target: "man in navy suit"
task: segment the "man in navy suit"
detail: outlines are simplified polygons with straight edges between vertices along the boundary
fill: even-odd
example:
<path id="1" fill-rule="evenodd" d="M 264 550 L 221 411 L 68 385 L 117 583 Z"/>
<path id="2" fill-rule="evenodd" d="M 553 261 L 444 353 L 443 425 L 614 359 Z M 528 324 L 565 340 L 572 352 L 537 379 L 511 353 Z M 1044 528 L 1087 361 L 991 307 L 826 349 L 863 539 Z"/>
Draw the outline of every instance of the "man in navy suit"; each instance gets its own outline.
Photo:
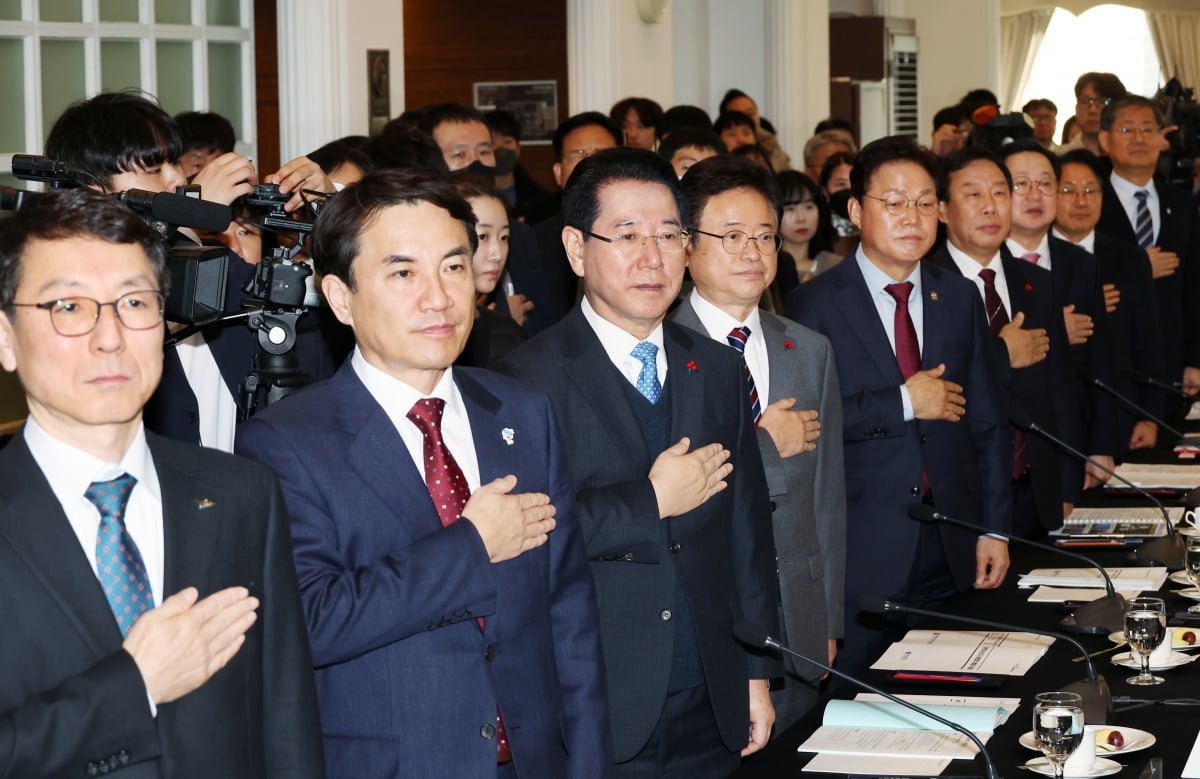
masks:
<path id="1" fill-rule="evenodd" d="M 734 350 L 664 318 L 682 283 L 688 208 L 673 170 L 666 161 L 646 150 L 612 149 L 596 153 L 576 166 L 564 192 L 562 240 L 572 267 L 587 287 L 584 299 L 565 319 L 510 354 L 499 368 L 548 393 L 564 430 L 565 458 L 574 477 L 579 514 L 598 597 L 610 699 L 617 777 L 725 777 L 737 769 L 740 756 L 762 749 L 775 719 L 766 680 L 782 675 L 778 662 L 741 647 L 731 633 L 735 621 L 746 618 L 774 631 L 779 603 L 767 485 L 755 436 L 744 369 Z"/>
<path id="2" fill-rule="evenodd" d="M 449 183 L 425 172 L 390 170 L 370 174 L 335 197 L 323 212 L 314 235 L 313 254 L 331 310 L 355 331 L 356 350 L 334 377 L 276 404 L 251 420 L 240 433 L 238 449 L 274 467 L 281 477 L 292 521 L 295 559 L 313 650 L 329 777 L 600 777 L 609 761 L 604 683 L 593 586 L 586 565 L 566 461 L 548 399 L 498 375 L 451 366 L 464 345 L 474 318 L 473 254 L 476 242 L 472 210 Z"/>
<path id="3" fill-rule="evenodd" d="M 855 604 L 860 595 L 874 594 L 929 606 L 966 587 L 996 588 L 1003 580 L 1010 561 L 1005 541 L 946 526 L 917 524 L 906 516 L 908 505 L 923 500 L 944 513 L 1002 531 L 1010 531 L 1012 447 L 990 352 L 992 340 L 978 292 L 960 276 L 920 262 L 935 241 L 938 208 L 932 155 L 904 137 L 887 137 L 862 148 L 851 174 L 850 217 L 862 231 L 861 245 L 847 260 L 791 293 L 787 302 L 787 315 L 831 339 L 842 396 L 848 532 L 846 603 Z M 851 666 L 873 662 L 884 637 L 849 605 L 842 661 Z"/>

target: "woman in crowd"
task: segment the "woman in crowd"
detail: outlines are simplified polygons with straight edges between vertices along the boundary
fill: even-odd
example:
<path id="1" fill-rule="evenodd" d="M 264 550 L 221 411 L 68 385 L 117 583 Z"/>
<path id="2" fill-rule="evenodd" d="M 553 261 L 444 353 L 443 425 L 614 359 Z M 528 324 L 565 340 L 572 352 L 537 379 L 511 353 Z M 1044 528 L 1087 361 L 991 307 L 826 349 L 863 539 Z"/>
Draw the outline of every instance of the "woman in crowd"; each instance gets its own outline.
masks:
<path id="1" fill-rule="evenodd" d="M 783 171 L 775 175 L 783 208 L 780 229 L 783 245 L 780 254 L 780 279 L 784 276 L 783 266 L 787 265 L 795 271 L 797 281 L 801 283 L 836 264 L 842 258 L 831 251 L 834 234 L 828 204 L 816 183 L 805 174 L 794 171 Z M 781 289 L 781 293 L 785 298 L 790 289 Z"/>
<path id="2" fill-rule="evenodd" d="M 622 132 L 624 146 L 634 148 L 653 150 L 655 146 L 658 128 L 664 113 L 662 107 L 656 102 L 648 98 L 630 97 L 617 102 L 610 111 L 610 119 Z"/>

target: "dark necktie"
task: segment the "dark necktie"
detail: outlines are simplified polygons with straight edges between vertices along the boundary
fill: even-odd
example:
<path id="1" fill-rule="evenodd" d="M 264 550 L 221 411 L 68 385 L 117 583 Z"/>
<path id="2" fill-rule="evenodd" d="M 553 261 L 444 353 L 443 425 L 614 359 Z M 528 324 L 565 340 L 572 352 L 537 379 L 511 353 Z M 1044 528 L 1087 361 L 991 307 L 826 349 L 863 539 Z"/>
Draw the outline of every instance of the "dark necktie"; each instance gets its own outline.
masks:
<path id="1" fill-rule="evenodd" d="M 752 375 L 745 358 L 745 348 L 752 331 L 748 326 L 734 327 L 727 336 L 727 342 L 740 354 L 748 386 L 748 392 L 754 425 L 757 427 L 762 415 L 762 408 L 760 398 Z"/>
<path id="2" fill-rule="evenodd" d="M 1010 323 L 1010 318 L 997 292 L 995 285 L 995 271 L 990 268 L 984 268 L 978 273 L 984 284 L 984 301 L 989 323 L 993 336 L 998 336 L 1003 327 Z M 1021 430 L 1014 430 L 1014 450 L 1012 474 L 1014 479 L 1020 477 L 1028 469 L 1028 456 L 1026 444 Z"/>
<path id="3" fill-rule="evenodd" d="M 1148 204 L 1148 190 L 1139 190 L 1134 193 L 1137 204 L 1135 219 L 1135 233 L 1137 242 L 1140 248 L 1147 249 L 1153 245 L 1153 223 Z"/>
<path id="4" fill-rule="evenodd" d="M 463 472 L 444 442 L 441 429 L 441 424 L 446 402 L 440 398 L 424 398 L 417 401 L 406 416 L 423 435 L 423 456 L 426 486 L 443 526 L 447 527 L 457 522 L 470 495 L 470 489 Z M 498 757 L 502 763 L 512 759 L 506 732 L 500 712 L 497 710 Z M 484 620 L 481 616 L 477 621 L 481 630 L 484 626 Z"/>
<path id="5" fill-rule="evenodd" d="M 95 553 L 98 576 L 121 633 L 125 637 L 138 618 L 153 607 L 152 590 L 142 557 L 124 523 L 125 509 L 137 479 L 127 473 L 109 481 L 91 483 L 85 493 L 85 497 L 96 506 L 100 514 Z"/>
<path id="6" fill-rule="evenodd" d="M 918 338 L 908 307 L 909 296 L 914 286 L 912 282 L 888 284 L 884 289 L 896 300 L 896 309 L 894 317 L 894 332 L 896 359 L 903 377 L 906 380 L 920 370 L 921 356 Z"/>

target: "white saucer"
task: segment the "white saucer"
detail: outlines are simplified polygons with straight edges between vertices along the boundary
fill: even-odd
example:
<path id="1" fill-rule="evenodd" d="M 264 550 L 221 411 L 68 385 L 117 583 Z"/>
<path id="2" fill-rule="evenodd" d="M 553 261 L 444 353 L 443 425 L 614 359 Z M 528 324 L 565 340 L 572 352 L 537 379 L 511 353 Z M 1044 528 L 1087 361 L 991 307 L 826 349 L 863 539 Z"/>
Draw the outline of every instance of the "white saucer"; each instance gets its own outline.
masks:
<path id="1" fill-rule="evenodd" d="M 1151 664 L 1150 671 L 1165 671 L 1194 661 L 1196 656 L 1173 651 L 1166 663 L 1157 665 Z M 1114 655 L 1112 659 L 1113 664 L 1135 670 L 1141 670 L 1141 661 L 1127 652 Z"/>
<path id="2" fill-rule="evenodd" d="M 1172 594 L 1189 599 L 1200 601 L 1200 588 L 1188 587 L 1188 588 L 1170 591 Z"/>
<path id="3" fill-rule="evenodd" d="M 1180 570 L 1172 572 L 1168 577 L 1168 580 L 1174 583 L 1189 586 L 1193 586 L 1185 571 Z"/>
<path id="4" fill-rule="evenodd" d="M 1118 762 L 1098 757 L 1089 772 L 1082 774 L 1064 774 L 1069 778 L 1098 777 L 1107 776 L 1119 772 L 1123 766 Z M 1030 759 L 1024 765 L 1033 772 L 1047 776 L 1054 776 L 1053 768 L 1045 757 Z"/>
<path id="5" fill-rule="evenodd" d="M 1178 652 L 1185 652 L 1200 649 L 1200 642 L 1194 644 L 1174 643 L 1174 635 L 1172 650 Z M 1109 634 L 1107 637 L 1113 644 L 1121 645 L 1127 643 L 1124 632 L 1122 631 L 1117 631 Z M 1197 634 L 1200 638 L 1200 627 L 1192 628 Z M 1173 630 L 1176 628 L 1167 628 Z"/>
<path id="6" fill-rule="evenodd" d="M 1107 756 L 1121 755 L 1146 749 L 1156 743 L 1156 737 L 1147 731 L 1125 727 L 1117 727 L 1125 739 L 1124 745 L 1119 749 L 1105 749 L 1098 747 L 1097 751 Z M 1020 735 L 1019 742 L 1021 746 L 1036 752 L 1040 751 L 1037 745 L 1032 730 Z M 1113 727 L 1108 725 L 1097 725 L 1097 729 L 1101 730 Z"/>

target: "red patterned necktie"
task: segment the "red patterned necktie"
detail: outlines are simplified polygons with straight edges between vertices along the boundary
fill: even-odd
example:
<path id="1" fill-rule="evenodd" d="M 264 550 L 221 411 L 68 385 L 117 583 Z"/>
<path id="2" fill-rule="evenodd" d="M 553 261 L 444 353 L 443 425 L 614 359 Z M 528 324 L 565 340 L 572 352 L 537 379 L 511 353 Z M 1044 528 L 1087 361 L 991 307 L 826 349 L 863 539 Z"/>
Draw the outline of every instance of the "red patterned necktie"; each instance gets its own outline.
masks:
<path id="1" fill-rule="evenodd" d="M 990 268 L 980 270 L 979 275 L 984 284 L 984 301 L 989 324 L 993 336 L 998 336 L 1003 327 L 1010 323 L 1010 318 L 996 289 L 995 282 L 996 271 Z M 1021 430 L 1014 430 L 1014 451 L 1012 473 L 1014 479 L 1020 477 L 1028 467 L 1028 457 L 1027 446 Z"/>
<path id="2" fill-rule="evenodd" d="M 446 402 L 440 398 L 424 398 L 417 401 L 406 416 L 423 435 L 423 456 L 426 486 L 443 526 L 447 527 L 457 522 L 470 495 L 470 489 L 463 471 L 445 444 L 442 435 L 441 424 Z M 507 762 L 513 759 L 502 717 L 497 708 L 498 762 Z M 481 631 L 484 626 L 484 620 L 481 616 L 477 620 Z"/>
<path id="3" fill-rule="evenodd" d="M 91 483 L 85 493 L 85 497 L 96 506 L 100 514 L 95 553 L 98 576 L 121 633 L 125 637 L 138 618 L 153 607 L 152 590 L 142 557 L 124 523 L 124 515 L 129 498 L 137 480 L 126 472 L 112 481 Z"/>
<path id="4" fill-rule="evenodd" d="M 896 302 L 896 310 L 894 316 L 894 333 L 896 358 L 903 377 L 906 380 L 920 370 L 921 357 L 918 337 L 908 309 L 909 296 L 914 286 L 912 282 L 887 284 L 885 288 Z"/>

